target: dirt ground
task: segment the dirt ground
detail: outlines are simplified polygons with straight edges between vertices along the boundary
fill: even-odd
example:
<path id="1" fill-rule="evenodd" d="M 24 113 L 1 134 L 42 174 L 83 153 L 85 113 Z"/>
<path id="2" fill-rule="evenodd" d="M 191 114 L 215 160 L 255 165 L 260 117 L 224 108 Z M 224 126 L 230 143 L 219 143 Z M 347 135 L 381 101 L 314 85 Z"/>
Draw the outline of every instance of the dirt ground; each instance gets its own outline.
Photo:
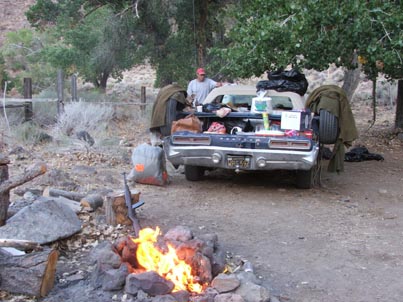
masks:
<path id="1" fill-rule="evenodd" d="M 319 301 L 402 301 L 403 292 L 403 177 L 402 144 L 391 131 L 394 113 L 393 109 L 380 108 L 378 120 L 372 130 L 366 131 L 371 114 L 370 109 L 355 108 L 360 137 L 355 144 L 365 145 L 370 152 L 384 155 L 385 161 L 345 162 L 345 172 L 338 175 L 323 171 L 322 186 L 309 190 L 295 189 L 292 173 L 281 172 L 236 174 L 223 171 L 216 171 L 206 175 L 205 180 L 198 182 L 188 182 L 180 171 L 171 171 L 171 183 L 165 187 L 136 184 L 146 204 L 137 211 L 142 227 L 159 225 L 163 231 L 178 225 L 187 225 L 196 233 L 217 233 L 220 245 L 231 255 L 251 261 L 254 265 L 256 274 L 280 301 L 314 302 Z M 56 168 L 68 172 L 81 187 L 88 190 L 92 188 L 122 188 L 121 172 L 130 170 L 130 164 L 121 160 L 123 154 L 129 154 L 133 147 L 123 147 L 114 154 L 104 155 L 94 166 L 97 170 L 96 177 L 81 177 L 73 173 L 75 165 L 87 165 L 88 158 L 78 159 L 72 152 L 43 149 L 35 149 L 36 157 L 46 161 L 50 169 Z M 138 144 L 148 136 L 138 128 L 132 135 L 133 141 Z M 10 174 L 26 166 L 23 161 L 10 164 Z"/>
<path id="2" fill-rule="evenodd" d="M 220 242 L 228 250 L 253 262 L 257 273 L 282 301 L 402 301 L 403 293 L 403 247 L 402 242 L 403 230 L 403 173 L 402 152 L 401 147 L 383 152 L 385 161 L 369 161 L 357 163 L 345 163 L 345 173 L 338 175 L 324 173 L 322 180 L 323 187 L 310 190 L 299 190 L 294 188 L 291 175 L 287 173 L 245 174 L 239 175 L 218 173 L 207 176 L 203 182 L 191 183 L 186 181 L 183 175 L 175 175 L 170 186 L 166 188 L 141 188 L 147 203 L 142 212 L 143 222 L 152 225 L 159 224 L 165 228 L 179 224 L 189 225 L 197 232 L 213 232 L 218 234 Z"/>

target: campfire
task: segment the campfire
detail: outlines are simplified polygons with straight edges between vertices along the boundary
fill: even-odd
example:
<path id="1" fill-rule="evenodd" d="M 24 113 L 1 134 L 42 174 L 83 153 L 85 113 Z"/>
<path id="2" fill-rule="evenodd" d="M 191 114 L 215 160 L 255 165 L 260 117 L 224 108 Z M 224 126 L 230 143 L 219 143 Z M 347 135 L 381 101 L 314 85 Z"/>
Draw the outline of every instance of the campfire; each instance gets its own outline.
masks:
<path id="1" fill-rule="evenodd" d="M 193 233 L 186 227 L 178 226 L 168 231 L 163 237 L 159 227 L 141 229 L 137 237 L 126 236 L 117 241 L 112 248 L 115 254 L 119 256 L 120 262 L 114 265 L 116 269 L 122 265 L 127 267 L 126 272 L 125 291 L 131 293 L 140 289 L 150 295 L 160 295 L 184 292 L 191 294 L 201 294 L 211 283 L 214 277 L 223 271 L 225 267 L 225 258 L 223 253 L 217 249 L 217 236 L 207 234 L 199 238 L 194 238 Z M 102 270 L 109 269 L 101 264 Z"/>
<path id="2" fill-rule="evenodd" d="M 158 237 L 161 235 L 159 227 L 154 230 L 150 228 L 141 229 L 138 238 L 132 238 L 132 241 L 137 244 L 136 258 L 139 264 L 139 266 L 147 271 L 155 271 L 162 277 L 174 283 L 174 287 L 173 292 L 182 290 L 186 290 L 190 292 L 201 293 L 204 287 L 196 281 L 197 277 L 193 275 L 191 266 L 183 260 L 180 260 L 175 248 L 172 244 L 167 244 L 168 251 L 166 252 L 160 250 L 156 245 L 158 241 Z"/>

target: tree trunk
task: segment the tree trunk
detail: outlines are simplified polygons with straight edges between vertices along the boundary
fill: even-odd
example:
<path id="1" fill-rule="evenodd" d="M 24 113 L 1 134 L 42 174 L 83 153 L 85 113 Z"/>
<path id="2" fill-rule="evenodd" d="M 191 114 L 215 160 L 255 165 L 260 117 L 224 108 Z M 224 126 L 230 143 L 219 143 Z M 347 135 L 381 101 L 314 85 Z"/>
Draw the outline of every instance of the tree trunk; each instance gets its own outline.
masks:
<path id="1" fill-rule="evenodd" d="M 397 94 L 396 107 L 395 126 L 395 128 L 398 128 L 403 129 L 403 80 L 398 80 Z"/>
<path id="2" fill-rule="evenodd" d="M 373 84 L 372 89 L 372 100 L 373 114 L 373 118 L 371 123 L 369 127 L 369 130 L 375 124 L 376 120 L 376 106 L 377 108 L 376 99 L 376 93 L 377 77 L 374 77 L 372 80 Z"/>
<path id="3" fill-rule="evenodd" d="M 107 81 L 109 77 L 109 73 L 107 72 L 103 72 L 105 73 L 102 73 L 100 81 L 100 87 L 104 92 L 106 89 L 107 85 Z"/>
<path id="4" fill-rule="evenodd" d="M 356 51 L 353 55 L 353 57 L 352 64 L 358 66 L 357 68 L 353 69 L 349 69 L 345 72 L 343 85 L 342 88 L 346 93 L 348 100 L 351 104 L 352 98 L 360 82 L 361 68 L 361 63 L 358 62 L 358 57 Z"/>
<path id="5" fill-rule="evenodd" d="M 198 66 L 204 67 L 206 63 L 205 61 L 206 55 L 206 44 L 207 42 L 206 31 L 208 15 L 208 0 L 200 0 L 199 3 L 199 21 L 197 27 L 197 46 L 196 44 L 197 50 L 197 56 Z"/>
<path id="6" fill-rule="evenodd" d="M 348 70 L 345 72 L 343 85 L 342 88 L 346 93 L 348 100 L 351 104 L 352 98 L 360 82 L 361 68 L 357 68 L 353 70 Z"/>

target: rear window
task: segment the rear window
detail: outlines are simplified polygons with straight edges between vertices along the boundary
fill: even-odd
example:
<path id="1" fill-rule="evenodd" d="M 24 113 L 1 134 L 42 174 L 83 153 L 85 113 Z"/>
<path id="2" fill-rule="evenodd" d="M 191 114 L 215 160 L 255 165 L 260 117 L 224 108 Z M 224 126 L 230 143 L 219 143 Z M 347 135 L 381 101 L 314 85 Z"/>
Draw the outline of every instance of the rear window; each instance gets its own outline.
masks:
<path id="1" fill-rule="evenodd" d="M 221 96 L 221 103 L 236 107 L 250 107 L 252 103 L 252 99 L 256 97 L 256 95 L 223 95 L 225 96 Z M 272 100 L 272 106 L 273 110 L 293 110 L 293 104 L 291 98 L 286 96 L 270 96 Z"/>
<path id="2" fill-rule="evenodd" d="M 257 96 L 255 95 L 224 95 L 222 99 L 222 103 L 225 104 L 231 104 L 231 103 L 236 106 L 244 105 L 251 106 L 252 102 L 252 99 Z"/>

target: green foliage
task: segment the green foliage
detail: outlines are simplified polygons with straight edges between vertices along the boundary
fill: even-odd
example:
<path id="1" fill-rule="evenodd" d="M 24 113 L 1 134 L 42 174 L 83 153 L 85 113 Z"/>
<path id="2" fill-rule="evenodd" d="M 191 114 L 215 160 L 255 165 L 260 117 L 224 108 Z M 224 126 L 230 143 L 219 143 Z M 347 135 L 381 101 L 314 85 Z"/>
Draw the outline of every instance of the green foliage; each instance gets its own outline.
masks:
<path id="1" fill-rule="evenodd" d="M 392 78 L 402 77 L 403 37 L 402 31 L 403 21 L 402 11 L 403 5 L 401 1 L 361 1 L 357 0 L 349 1 L 301 0 L 297 1 L 261 0 L 241 1 L 241 7 L 236 7 L 233 13 L 236 23 L 227 36 L 232 40 L 230 46 L 223 49 L 215 49 L 215 52 L 227 61 L 226 73 L 246 77 L 254 75 L 258 76 L 267 70 L 271 70 L 291 64 L 297 66 L 319 70 L 325 70 L 331 63 L 348 68 L 354 68 L 356 64 L 353 59 L 355 53 L 365 58 L 364 71 L 371 78 L 375 78 L 379 71 L 379 61 L 383 62 L 384 66 L 382 70 L 386 75 Z"/>
<path id="2" fill-rule="evenodd" d="M 43 56 L 52 66 L 64 69 L 65 74 L 75 73 L 102 88 L 106 88 L 106 82 L 109 76 L 120 77 L 122 71 L 131 67 L 135 64 L 148 60 L 157 70 L 157 77 L 156 86 L 161 86 L 174 81 L 184 83 L 194 76 L 194 69 L 200 65 L 207 66 L 218 57 L 207 52 L 214 45 L 221 45 L 224 37 L 224 28 L 219 17 L 221 10 L 229 0 L 225 1 L 196 0 L 192 1 L 184 0 L 161 1 L 157 0 L 140 1 L 124 0 L 115 1 L 109 0 L 38 0 L 26 14 L 31 24 L 40 30 L 48 32 L 49 36 L 55 37 L 53 43 L 47 44 L 42 52 Z M 210 70 L 214 72 L 218 68 L 211 65 Z"/>
<path id="3" fill-rule="evenodd" d="M 23 91 L 23 78 L 28 77 L 32 78 L 34 84 L 33 89 L 35 93 L 54 84 L 54 80 L 56 72 L 46 60 L 42 56 L 42 52 L 43 46 L 46 42 L 47 38 L 42 34 L 26 29 L 7 33 L 5 43 L 1 50 L 1 54 L 4 59 L 4 70 L 9 70 L 14 72 L 14 78 L 6 74 L 6 79 L 11 82 L 8 86 L 8 89 L 16 87 L 21 94 Z"/>
<path id="4" fill-rule="evenodd" d="M 55 39 L 53 43 L 45 46 L 42 52 L 43 57 L 56 68 L 62 68 L 67 75 L 77 73 L 86 80 L 94 83 L 97 87 L 106 88 L 107 79 L 112 75 L 118 78 L 123 70 L 129 68 L 135 63 L 140 61 L 142 49 L 132 37 L 135 26 L 135 20 L 124 14 L 116 15 L 113 10 L 117 5 L 104 5 L 99 3 L 95 4 L 90 1 L 78 0 L 69 1 L 65 0 L 56 2 L 45 0 L 41 0 L 28 11 L 27 16 L 32 25 L 36 25 Z"/>

